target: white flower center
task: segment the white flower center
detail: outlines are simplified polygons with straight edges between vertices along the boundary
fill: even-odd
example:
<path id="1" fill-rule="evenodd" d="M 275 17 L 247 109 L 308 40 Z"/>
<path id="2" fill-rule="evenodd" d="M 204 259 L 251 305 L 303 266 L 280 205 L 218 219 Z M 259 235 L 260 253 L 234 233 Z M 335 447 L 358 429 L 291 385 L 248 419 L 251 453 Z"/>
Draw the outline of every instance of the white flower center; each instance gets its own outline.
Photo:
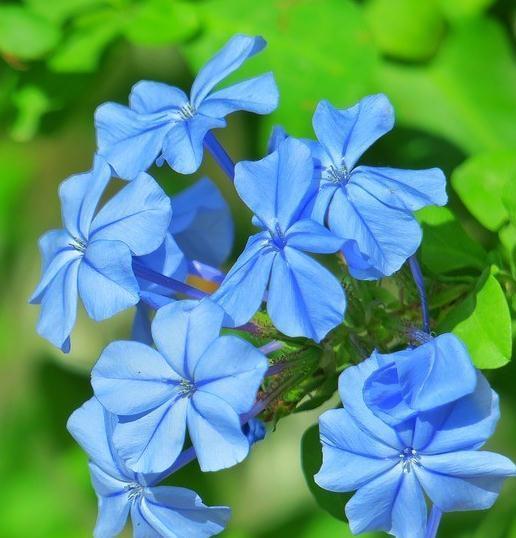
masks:
<path id="1" fill-rule="evenodd" d="M 416 450 L 412 448 L 405 448 L 399 455 L 400 461 L 402 468 L 403 473 L 409 473 L 411 470 L 413 465 L 420 466 L 421 464 L 421 459 Z"/>

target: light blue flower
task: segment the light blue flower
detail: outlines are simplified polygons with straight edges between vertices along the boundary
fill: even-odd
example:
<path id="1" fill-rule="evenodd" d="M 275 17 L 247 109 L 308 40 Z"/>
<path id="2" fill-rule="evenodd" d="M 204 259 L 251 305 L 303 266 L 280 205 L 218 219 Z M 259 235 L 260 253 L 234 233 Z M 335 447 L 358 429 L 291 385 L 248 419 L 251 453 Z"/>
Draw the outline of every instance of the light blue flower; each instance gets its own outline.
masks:
<path id="1" fill-rule="evenodd" d="M 117 417 L 107 412 L 96 398 L 92 398 L 72 414 L 68 421 L 68 430 L 89 456 L 89 464 L 92 482 L 98 497 L 98 517 L 94 533 L 94 538 L 111 538 L 122 532 L 130 513 L 134 538 L 207 538 L 220 533 L 225 527 L 231 514 L 230 508 L 220 506 L 210 507 L 206 506 L 195 492 L 184 488 L 158 485 L 165 475 L 135 473 L 128 468 L 117 454 L 112 443 L 112 435 L 118 421 Z"/>
<path id="2" fill-rule="evenodd" d="M 315 163 L 316 174 L 321 180 L 313 214 L 317 221 L 326 223 L 333 232 L 345 240 L 343 250 L 351 275 L 360 279 L 375 279 L 390 275 L 399 269 L 406 259 L 416 251 L 421 241 L 421 230 L 412 212 L 428 205 L 444 205 L 447 200 L 445 189 L 446 180 L 442 171 L 436 168 L 421 170 L 406 170 L 379 167 L 355 166 L 363 152 L 383 135 L 392 129 L 394 122 L 394 111 L 386 96 L 379 94 L 363 98 L 358 104 L 344 110 L 338 110 L 326 101 L 320 102 L 313 117 L 313 125 L 318 141 L 310 143 Z"/>
<path id="3" fill-rule="evenodd" d="M 428 335 L 428 341 L 414 349 L 408 349 L 388 354 L 372 353 L 380 367 L 366 380 L 364 387 L 364 399 L 368 407 L 386 423 L 396 426 L 416 416 L 419 412 L 428 411 L 440 406 L 454 401 L 473 392 L 477 382 L 477 375 L 466 347 L 455 335 L 447 333 L 433 338 Z M 461 375 L 452 375 L 453 371 Z"/>
<path id="4" fill-rule="evenodd" d="M 113 342 L 105 349 L 92 372 L 92 383 L 96 396 L 108 410 L 120 416 L 120 422 L 115 429 L 114 444 L 130 469 L 139 472 L 162 472 L 174 462 L 183 447 L 187 428 L 202 471 L 214 471 L 237 464 L 248 455 L 249 443 L 241 427 L 240 416 L 250 411 L 267 368 L 266 357 L 249 343 L 234 336 L 219 336 L 224 315 L 221 308 L 208 299 L 198 303 L 191 301 L 179 301 L 160 308 L 152 324 L 152 333 L 157 350 L 137 342 Z"/>
<path id="5" fill-rule="evenodd" d="M 40 246 L 43 262 L 42 277 L 30 301 L 42 305 L 37 329 L 40 334 L 65 351 L 70 349 L 70 334 L 75 323 L 78 296 L 80 296 L 89 316 L 97 321 L 103 320 L 139 302 L 139 287 L 132 269 L 132 255 L 140 256 L 155 251 L 164 240 L 171 216 L 170 201 L 163 191 L 149 175 L 142 173 L 131 184 L 127 185 L 112 198 L 95 214 L 100 199 L 111 177 L 111 168 L 101 157 L 96 156 L 92 171 L 74 176 L 62 183 L 59 191 L 64 229 L 49 231 L 40 238 Z"/>
<path id="6" fill-rule="evenodd" d="M 276 108 L 278 103 L 278 91 L 271 72 L 213 92 L 214 88 L 224 79 L 239 68 L 246 60 L 262 50 L 266 44 L 262 38 L 236 34 L 201 70 L 194 81 L 189 98 L 182 90 L 163 83 L 144 81 L 137 83 L 131 91 L 129 108 L 115 103 L 105 103 L 98 108 L 95 115 L 98 149 L 121 178 L 132 179 L 140 172 L 146 170 L 158 159 L 165 159 L 175 171 L 186 174 L 195 172 L 200 166 L 203 155 L 203 142 L 210 130 L 226 126 L 225 117 L 232 112 L 243 110 L 260 114 L 268 114 Z"/>
<path id="7" fill-rule="evenodd" d="M 427 508 L 425 501 L 425 493 L 442 512 L 484 509 L 489 508 L 495 501 L 506 478 L 515 474 L 515 466 L 509 459 L 495 453 L 478 450 L 493 433 L 499 417 L 498 398 L 482 374 L 477 373 L 477 383 L 472 392 L 455 401 L 418 414 L 401 427 L 396 428 L 384 422 L 367 407 L 363 395 L 364 384 L 380 367 L 377 356 L 373 356 L 360 364 L 346 369 L 339 378 L 339 392 L 344 408 L 327 411 L 320 418 L 320 430 L 323 449 L 323 464 L 315 479 L 322 488 L 336 492 L 357 491 L 347 504 L 345 511 L 353 534 L 377 530 L 386 531 L 400 538 L 423 538 L 425 534 Z M 432 385 L 434 396 L 438 400 L 442 377 L 439 376 Z M 450 367 L 448 376 L 461 384 L 460 371 Z M 417 370 L 419 365 L 416 357 L 412 366 Z"/>
<path id="8" fill-rule="evenodd" d="M 253 222 L 264 230 L 250 238 L 244 250 L 213 297 L 224 309 L 232 326 L 240 326 L 247 322 L 259 308 L 267 293 L 267 310 L 275 326 L 287 336 L 305 336 L 319 341 L 333 328 L 342 322 L 346 304 L 344 293 L 338 281 L 328 270 L 303 252 L 322 253 L 336 252 L 343 243 L 319 223 L 303 217 L 304 211 L 317 189 L 309 148 L 299 141 L 289 138 L 283 142 L 275 152 L 257 162 L 239 162 L 235 169 L 235 186 L 241 198 L 255 214 Z"/>

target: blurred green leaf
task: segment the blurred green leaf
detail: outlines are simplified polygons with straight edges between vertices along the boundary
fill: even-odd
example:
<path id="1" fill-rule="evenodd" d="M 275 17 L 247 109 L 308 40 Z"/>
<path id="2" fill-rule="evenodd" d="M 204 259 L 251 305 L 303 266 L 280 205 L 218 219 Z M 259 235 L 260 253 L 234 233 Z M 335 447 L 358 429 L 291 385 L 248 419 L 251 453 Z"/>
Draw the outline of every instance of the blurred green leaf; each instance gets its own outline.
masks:
<path id="1" fill-rule="evenodd" d="M 451 331 L 464 341 L 476 366 L 483 369 L 498 368 L 510 362 L 512 350 L 512 335 L 510 311 L 503 291 L 492 270 L 487 269 L 479 280 L 472 294 L 450 311 L 439 327 L 439 331 Z"/>
<path id="2" fill-rule="evenodd" d="M 301 461 L 303 473 L 309 489 L 320 507 L 328 512 L 334 517 L 341 520 L 346 521 L 344 510 L 345 505 L 351 496 L 351 494 L 342 494 L 329 492 L 319 487 L 315 482 L 313 477 L 319 471 L 322 464 L 322 450 L 319 435 L 319 426 L 316 424 L 306 430 L 301 440 Z"/>
<path id="3" fill-rule="evenodd" d="M 465 18 L 478 15 L 484 11 L 497 1 L 495 0 L 438 0 L 442 10 L 449 20 L 454 21 L 459 21 Z"/>
<path id="4" fill-rule="evenodd" d="M 499 231 L 499 238 L 501 243 L 503 247 L 506 251 L 511 267 L 512 272 L 514 277 L 516 277 L 516 225 L 509 223 Z"/>
<path id="5" fill-rule="evenodd" d="M 516 189 L 516 156 L 513 151 L 500 151 L 477 155 L 469 159 L 456 169 L 451 178 L 452 184 L 462 201 L 479 222 L 489 230 L 496 231 L 509 217 L 509 212 L 507 207 L 509 200 L 506 190 L 512 190 Z M 507 196 L 507 202 L 504 203 L 504 196 Z"/>
<path id="6" fill-rule="evenodd" d="M 426 268 L 435 273 L 444 273 L 458 269 L 471 268 L 481 270 L 485 267 L 486 259 L 486 253 L 480 245 L 468 236 L 450 209 L 442 207 L 435 207 L 431 206 L 423 209 L 416 214 L 423 229 L 423 239 L 421 247 L 421 253 L 422 261 Z"/>
<path id="7" fill-rule="evenodd" d="M 329 517 L 325 514 L 321 514 L 309 523 L 306 527 L 300 538 L 328 538 L 332 537 L 345 538 L 354 538 L 348 525 Z M 382 535 L 378 533 L 361 533 L 360 538 L 382 538 Z"/>
<path id="8" fill-rule="evenodd" d="M 107 0 L 25 0 L 25 4 L 29 6 L 32 10 L 34 12 L 49 20 L 60 23 L 73 16 L 75 16 L 93 7 L 105 5 Z"/>
<path id="9" fill-rule="evenodd" d="M 504 28 L 492 19 L 475 19 L 458 25 L 452 29 L 432 63 L 424 67 L 406 66 L 385 62 L 380 72 L 381 84 L 392 99 L 397 111 L 400 123 L 425 130 L 447 138 L 465 151 L 471 153 L 487 150 L 512 149 L 516 146 L 516 68 L 513 56 L 512 46 Z"/>
<path id="10" fill-rule="evenodd" d="M 20 142 L 32 139 L 39 127 L 42 116 L 52 108 L 52 104 L 48 96 L 44 93 L 42 89 L 33 85 L 26 85 L 14 94 L 13 99 L 17 111 L 17 115 L 10 131 L 11 137 L 15 140 Z"/>
<path id="11" fill-rule="evenodd" d="M 433 0 L 371 0 L 364 6 L 367 19 L 377 45 L 384 54 L 405 60 L 423 60 L 429 58 L 437 49 L 444 32 L 444 23 L 438 4 Z"/>
<path id="12" fill-rule="evenodd" d="M 11 55 L 22 60 L 30 60 L 42 57 L 56 45 L 60 37 L 60 30 L 56 25 L 27 8 L 15 4 L 0 6 L 0 52 Z"/>
<path id="13" fill-rule="evenodd" d="M 142 45 L 158 45 L 179 42 L 192 36 L 199 29 L 199 20 L 193 5 L 188 2 L 177 0 L 148 0 L 137 5 L 126 25 L 124 31 L 127 38 L 134 43 Z"/>
<path id="14" fill-rule="evenodd" d="M 284 123 L 287 129 L 298 136 L 311 134 L 311 118 L 317 102 L 324 98 L 330 100 L 337 106 L 349 106 L 370 91 L 378 63 L 378 55 L 361 9 L 353 2 L 346 0 L 279 2 L 275 0 L 209 0 L 198 5 L 205 30 L 200 37 L 184 49 L 195 70 L 199 70 L 207 59 L 235 33 L 262 34 L 268 41 L 267 50 L 260 54 L 243 70 L 239 70 L 239 77 L 272 70 L 277 80 L 281 95 L 279 109 L 265 120 L 268 128 L 275 123 Z"/>

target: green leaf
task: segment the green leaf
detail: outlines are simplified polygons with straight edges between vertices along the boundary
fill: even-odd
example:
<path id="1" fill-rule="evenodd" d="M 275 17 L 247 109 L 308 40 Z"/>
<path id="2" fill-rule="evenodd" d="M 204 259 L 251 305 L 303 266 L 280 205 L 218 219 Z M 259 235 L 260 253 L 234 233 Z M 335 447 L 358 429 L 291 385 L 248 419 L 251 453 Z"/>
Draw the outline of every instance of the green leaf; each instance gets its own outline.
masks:
<path id="1" fill-rule="evenodd" d="M 488 269 L 484 272 L 471 295 L 453 309 L 449 313 L 439 326 L 439 331 L 451 331 L 464 341 L 475 365 L 479 368 L 485 369 L 498 368 L 508 363 L 511 359 L 512 347 L 512 337 L 511 318 L 508 304 L 501 286 L 493 274 L 493 270 Z"/>
<path id="2" fill-rule="evenodd" d="M 439 8 L 434 0 L 371 0 L 364 6 L 367 19 L 379 48 L 384 54 L 405 60 L 423 60 L 431 57 L 438 47 L 444 32 L 444 22 Z"/>
<path id="3" fill-rule="evenodd" d="M 43 115 L 52 109 L 52 102 L 42 89 L 36 86 L 31 85 L 27 85 L 16 92 L 13 97 L 14 104 L 18 112 L 15 120 L 10 130 L 11 137 L 15 140 L 21 142 L 31 140 L 37 132 Z"/>
<path id="4" fill-rule="evenodd" d="M 176 0 L 147 0 L 146 2 L 139 4 L 125 25 L 125 35 L 132 42 L 142 45 L 159 45 L 180 42 L 192 36 L 199 29 L 199 19 L 192 3 Z"/>
<path id="5" fill-rule="evenodd" d="M 447 18 L 451 21 L 455 21 L 460 22 L 463 18 L 473 17 L 480 14 L 493 4 L 494 4 L 496 0 L 439 0 L 440 7 Z"/>
<path id="6" fill-rule="evenodd" d="M 516 278 L 516 225 L 509 223 L 503 228 L 499 231 L 499 238 L 502 245 L 505 250 L 510 263 L 512 272 L 514 277 Z"/>
<path id="7" fill-rule="evenodd" d="M 346 521 L 344 507 L 352 494 L 342 494 L 329 492 L 319 487 L 315 482 L 313 477 L 319 470 L 322 464 L 322 450 L 319 435 L 319 430 L 318 425 L 314 425 L 306 430 L 301 440 L 301 461 L 303 473 L 308 486 L 318 505 L 336 518 Z"/>
<path id="8" fill-rule="evenodd" d="M 60 23 L 71 17 L 75 16 L 97 6 L 102 6 L 106 4 L 106 0 L 25 0 L 25 4 L 31 8 L 33 12 L 51 21 Z"/>
<path id="9" fill-rule="evenodd" d="M 459 269 L 471 268 L 482 270 L 486 263 L 486 253 L 480 245 L 468 236 L 455 216 L 448 208 L 440 207 L 427 207 L 417 213 L 417 217 L 423 228 L 423 239 L 421 247 L 421 255 L 424 266 L 434 273 L 444 273 Z"/>
<path id="10" fill-rule="evenodd" d="M 509 190 L 513 191 L 516 180 L 516 156 L 513 151 L 502 151 L 480 154 L 469 159 L 456 169 L 451 178 L 452 184 L 464 204 L 480 223 L 488 229 L 494 231 L 498 230 L 509 217 L 508 207 L 511 203 Z"/>
<path id="11" fill-rule="evenodd" d="M 60 32 L 58 27 L 46 19 L 28 9 L 18 5 L 4 5 L 0 7 L 0 52 L 11 55 L 22 60 L 31 60 L 39 58 L 43 56 L 55 47 L 60 37 Z"/>
<path id="12" fill-rule="evenodd" d="M 516 145 L 516 70 L 511 43 L 504 28 L 492 19 L 472 19 L 453 27 L 435 58 L 428 66 L 416 67 L 384 62 L 379 75 L 383 89 L 391 98 L 397 111 L 399 121 L 406 126 L 422 129 L 440 137 L 444 137 L 469 153 L 501 149 L 513 149 Z"/>
<path id="13" fill-rule="evenodd" d="M 299 0 L 295 2 L 279 2 L 275 0 L 209 0 L 199 5 L 200 15 L 203 21 L 204 33 L 184 49 L 188 58 L 196 70 L 233 35 L 238 32 L 254 35 L 263 35 L 268 42 L 268 48 L 237 73 L 239 79 L 268 71 L 273 71 L 281 93 L 279 109 L 266 119 L 266 129 L 277 123 L 283 123 L 288 130 L 296 135 L 312 135 L 311 118 L 317 102 L 324 98 L 329 99 L 336 106 L 342 107 L 351 105 L 369 92 L 374 83 L 379 58 L 361 8 L 349 0 L 328 0 L 321 2 L 310 0 Z"/>

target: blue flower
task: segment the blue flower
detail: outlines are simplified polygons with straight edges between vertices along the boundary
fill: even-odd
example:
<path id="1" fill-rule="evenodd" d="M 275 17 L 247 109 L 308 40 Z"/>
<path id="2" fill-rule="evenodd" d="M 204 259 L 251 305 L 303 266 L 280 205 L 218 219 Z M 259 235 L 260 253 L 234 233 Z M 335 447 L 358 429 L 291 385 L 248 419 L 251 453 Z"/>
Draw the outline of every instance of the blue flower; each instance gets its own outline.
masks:
<path id="1" fill-rule="evenodd" d="M 200 302 L 180 301 L 169 304 L 158 311 L 152 325 L 152 333 L 157 350 L 137 342 L 114 342 L 105 349 L 92 372 L 92 383 L 96 396 L 108 410 L 120 416 L 120 422 L 115 429 L 114 443 L 119 453 L 126 461 L 128 467 L 137 472 L 162 472 L 174 462 L 183 447 L 187 428 L 202 471 L 214 471 L 234 465 L 248 456 L 249 443 L 241 427 L 240 416 L 250 411 L 267 368 L 267 358 L 249 343 L 234 336 L 219 336 L 224 314 L 221 308 L 209 300 Z"/>
<path id="2" fill-rule="evenodd" d="M 477 375 L 467 350 L 463 343 L 454 334 L 444 334 L 433 338 L 429 336 L 429 340 L 415 349 L 408 349 L 384 355 L 375 352 L 373 355 L 376 359 L 379 367 L 367 380 L 364 386 L 364 399 L 368 407 L 386 423 L 396 426 L 414 417 L 420 412 L 429 411 L 437 407 L 454 401 L 473 392 L 477 382 Z M 460 372 L 460 375 L 451 375 L 451 372 Z"/>
<path id="3" fill-rule="evenodd" d="M 313 125 L 318 141 L 309 143 L 315 162 L 316 175 L 321 179 L 313 215 L 319 222 L 324 222 L 337 235 L 345 240 L 343 250 L 351 275 L 360 279 L 376 279 L 393 274 L 416 251 L 421 241 L 421 230 L 412 212 L 430 204 L 444 205 L 447 200 L 445 189 L 446 180 L 441 170 L 435 168 L 424 170 L 405 170 L 379 167 L 355 166 L 357 161 L 367 148 L 394 126 L 394 113 L 391 104 L 383 94 L 364 97 L 359 103 L 345 110 L 338 110 L 326 101 L 320 102 L 313 117 Z"/>
<path id="4" fill-rule="evenodd" d="M 166 476 L 135 473 L 129 469 L 118 455 L 112 444 L 112 435 L 118 421 L 116 416 L 107 412 L 96 398 L 92 398 L 72 414 L 68 421 L 67 427 L 74 438 L 88 454 L 92 482 L 98 497 L 99 512 L 94 534 L 95 538 L 111 538 L 122 532 L 130 513 L 134 538 L 147 538 L 164 536 L 178 538 L 206 538 L 220 533 L 224 529 L 231 514 L 230 508 L 220 506 L 210 507 L 206 506 L 195 492 L 184 488 L 156 485 Z"/>
<path id="5" fill-rule="evenodd" d="M 353 534 L 380 529 L 401 538 L 424 538 L 427 511 L 424 494 L 443 512 L 482 509 L 488 508 L 495 502 L 505 478 L 515 475 L 515 466 L 509 459 L 494 453 L 478 450 L 493 433 L 499 417 L 498 398 L 482 374 L 477 373 L 477 382 L 472 392 L 452 402 L 418 414 L 396 428 L 383 421 L 368 408 L 363 397 L 364 384 L 381 368 L 377 355 L 356 366 L 350 367 L 342 373 L 339 382 L 339 391 L 344 408 L 325 412 L 320 418 L 320 430 L 323 449 L 323 464 L 315 479 L 322 488 L 336 492 L 357 491 L 346 506 L 346 514 Z M 431 385 L 434 392 L 434 402 L 438 400 L 442 377 L 438 376 Z M 450 367 L 448 376 L 460 384 L 459 370 Z M 419 357 L 415 357 L 413 367 L 417 371 Z"/>
<path id="6" fill-rule="evenodd" d="M 125 179 L 133 179 L 138 173 L 147 169 L 158 159 L 165 159 L 175 171 L 186 174 L 195 172 L 200 166 L 203 155 L 203 143 L 208 131 L 226 126 L 225 117 L 230 113 L 241 110 L 264 114 L 272 112 L 278 105 L 278 91 L 271 72 L 239 83 L 211 93 L 213 89 L 224 79 L 237 69 L 249 58 L 262 50 L 266 43 L 261 37 L 236 35 L 201 69 L 192 86 L 190 98 L 182 90 L 162 83 L 142 81 L 134 86 L 130 95 L 130 108 L 110 102 L 102 105 L 96 111 L 95 120 L 99 153 L 105 157 L 119 176 Z"/>
<path id="7" fill-rule="evenodd" d="M 317 189 L 317 183 L 313 176 L 312 161 L 308 147 L 297 140 L 289 138 L 279 146 L 278 150 L 258 162 L 239 162 L 235 169 L 235 186 L 241 198 L 255 214 L 253 221 L 264 230 L 251 237 L 244 250 L 213 297 L 224 309 L 232 326 L 239 326 L 247 322 L 260 307 L 267 289 L 267 309 L 271 319 L 278 329 L 288 336 L 307 336 L 319 342 L 332 328 L 342 322 L 346 303 L 344 293 L 337 279 L 325 268 L 303 252 L 324 253 L 336 252 L 343 243 L 320 224 L 310 219 L 302 218 L 304 211 Z"/>
<path id="8" fill-rule="evenodd" d="M 70 334 L 75 322 L 78 296 L 80 296 L 89 316 L 97 321 L 103 320 L 139 302 L 139 288 L 132 269 L 132 255 L 140 256 L 156 250 L 163 241 L 171 218 L 170 201 L 162 190 L 149 175 L 142 173 L 133 182 L 122 189 L 95 214 L 98 203 L 111 177 L 111 169 L 103 159 L 97 156 L 92 171 L 74 176 L 62 183 L 59 191 L 64 229 L 50 231 L 41 237 L 40 246 L 43 262 L 42 277 L 30 301 L 42 305 L 37 329 L 40 334 L 65 351 L 70 349 Z"/>

